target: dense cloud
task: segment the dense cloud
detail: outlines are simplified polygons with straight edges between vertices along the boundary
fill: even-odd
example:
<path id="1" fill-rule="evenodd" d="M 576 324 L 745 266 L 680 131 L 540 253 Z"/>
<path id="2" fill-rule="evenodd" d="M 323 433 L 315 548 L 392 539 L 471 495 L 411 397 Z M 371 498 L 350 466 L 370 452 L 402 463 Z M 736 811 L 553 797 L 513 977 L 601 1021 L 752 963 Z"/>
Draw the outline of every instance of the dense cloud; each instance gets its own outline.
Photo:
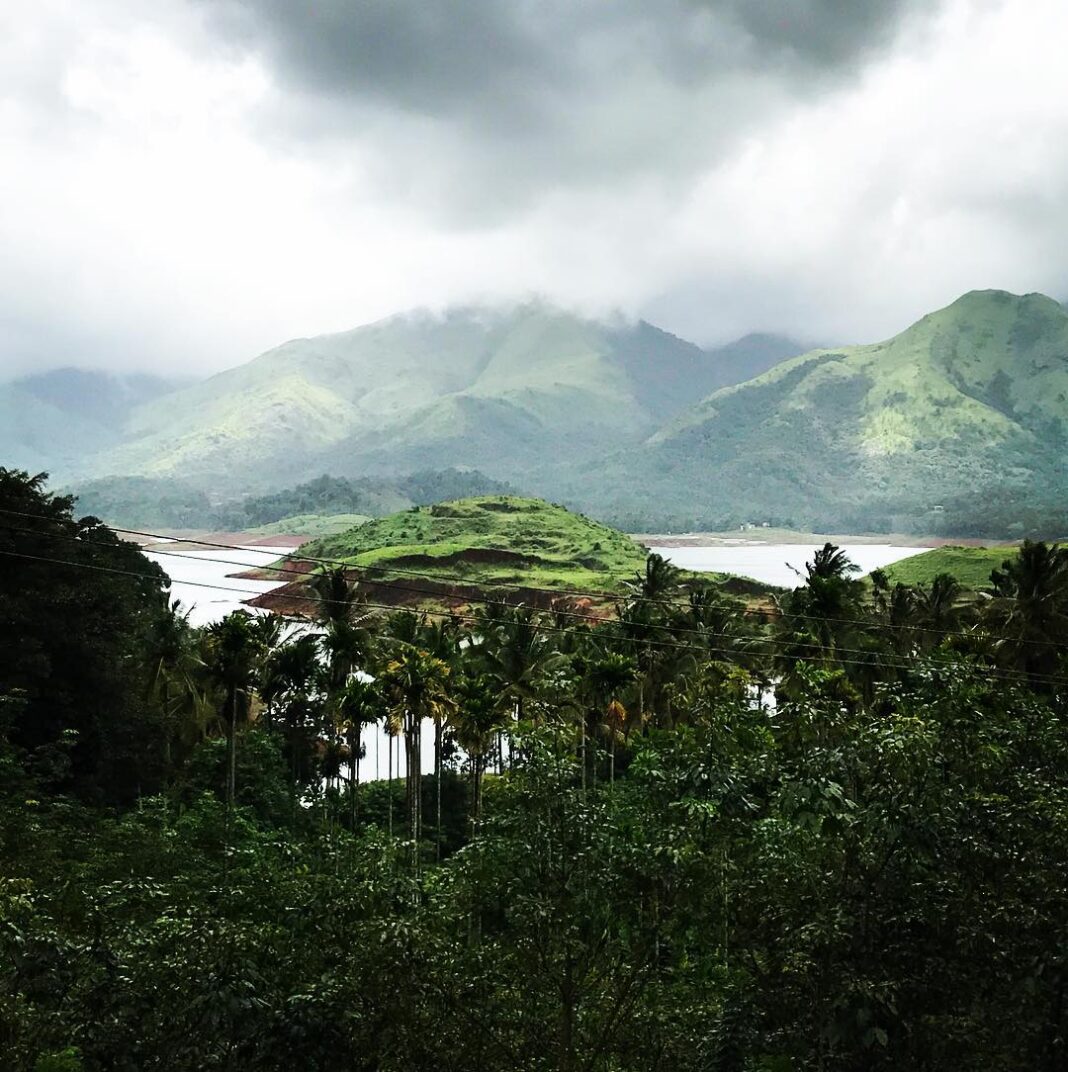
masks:
<path id="1" fill-rule="evenodd" d="M 375 173 L 384 184 L 430 202 L 439 213 L 457 210 L 467 225 L 493 225 L 559 184 L 587 189 L 637 178 L 675 185 L 729 150 L 737 136 L 786 102 L 815 95 L 837 81 L 857 77 L 866 58 L 890 46 L 916 5 L 906 0 L 801 0 L 787 5 L 778 0 L 521 0 L 456 0 L 448 5 L 402 0 L 385 4 L 335 0 L 310 4 L 281 0 L 204 0 L 221 36 L 235 47 L 265 54 L 287 92 L 278 129 L 293 137 L 342 139 L 368 130 L 376 147 Z"/>
<path id="2" fill-rule="evenodd" d="M 1060 57 L 1068 10 L 1061 0 L 493 0 L 154 0 L 41 0 L 0 14 L 0 372 L 67 363 L 205 371 L 245 359 L 288 336 L 342 329 L 408 306 L 509 300 L 535 293 L 588 312 L 644 315 L 699 341 L 720 341 L 748 330 L 784 330 L 811 339 L 843 341 L 881 337 L 972 286 L 1068 291 L 1068 71 Z"/>

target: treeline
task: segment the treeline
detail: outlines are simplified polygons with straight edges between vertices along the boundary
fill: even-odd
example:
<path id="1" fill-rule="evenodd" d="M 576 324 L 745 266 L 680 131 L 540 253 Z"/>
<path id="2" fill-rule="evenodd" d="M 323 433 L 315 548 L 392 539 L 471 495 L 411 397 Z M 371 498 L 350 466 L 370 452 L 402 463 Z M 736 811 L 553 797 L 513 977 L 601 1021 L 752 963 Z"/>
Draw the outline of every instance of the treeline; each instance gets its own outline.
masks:
<path id="1" fill-rule="evenodd" d="M 1065 1062 L 1068 891 L 1067 552 L 1030 543 L 996 572 L 982 601 L 968 604 L 947 576 L 921 587 L 860 582 L 843 552 L 828 545 L 778 604 L 751 608 L 708 585 L 690 587 L 656 555 L 632 581 L 613 621 L 593 622 L 568 601 L 547 612 L 490 604 L 474 616 L 369 613 L 341 571 L 314 576 L 303 628 L 237 612 L 205 630 L 193 629 L 148 561 L 23 474 L 0 472 L 0 709 L 3 713 L 0 859 L 0 1048 L 10 1069 L 638 1069 L 1061 1069 Z M 389 780 L 360 784 L 361 731 L 372 724 L 386 730 Z M 423 734 L 430 734 L 436 774 L 419 775 Z"/>
<path id="2" fill-rule="evenodd" d="M 509 485 L 492 479 L 477 470 L 446 469 L 417 471 L 397 478 L 344 478 L 324 475 L 292 488 L 235 499 L 215 499 L 197 487 L 178 480 L 143 477 L 108 477 L 90 481 L 71 489 L 80 514 L 102 518 L 112 524 L 144 529 L 213 529 L 219 531 L 241 531 L 302 514 L 359 514 L 381 516 L 420 505 L 475 495 L 504 494 L 512 490 Z"/>

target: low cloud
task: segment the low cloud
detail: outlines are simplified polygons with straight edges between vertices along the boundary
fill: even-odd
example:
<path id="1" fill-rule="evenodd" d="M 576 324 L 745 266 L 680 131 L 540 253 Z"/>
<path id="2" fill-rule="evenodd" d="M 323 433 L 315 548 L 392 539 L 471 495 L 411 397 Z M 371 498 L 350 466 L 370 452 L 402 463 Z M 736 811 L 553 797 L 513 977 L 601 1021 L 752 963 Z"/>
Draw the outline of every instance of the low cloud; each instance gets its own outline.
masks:
<path id="1" fill-rule="evenodd" d="M 861 4 L 812 0 L 614 0 L 359 4 L 281 0 L 88 0 L 78 5 L 42 0 L 31 11 L 0 16 L 0 374 L 65 364 L 205 372 L 239 362 L 288 337 L 342 329 L 412 306 L 544 297 L 598 315 L 618 308 L 705 343 L 764 328 L 831 342 L 880 338 L 972 286 L 1068 293 L 1068 255 L 1060 238 L 1068 224 L 1068 79 L 1058 48 L 1068 33 L 1068 10 L 1057 0 L 957 0 Z"/>

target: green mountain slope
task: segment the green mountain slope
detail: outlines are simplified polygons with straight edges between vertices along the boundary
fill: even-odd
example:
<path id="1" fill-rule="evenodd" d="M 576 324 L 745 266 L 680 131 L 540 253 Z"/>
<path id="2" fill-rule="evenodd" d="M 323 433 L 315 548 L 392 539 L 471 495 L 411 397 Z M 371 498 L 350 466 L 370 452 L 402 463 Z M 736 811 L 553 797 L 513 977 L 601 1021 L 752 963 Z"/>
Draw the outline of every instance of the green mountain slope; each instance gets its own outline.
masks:
<path id="1" fill-rule="evenodd" d="M 441 315 L 410 313 L 340 334 L 295 340 L 178 393 L 149 402 L 132 413 L 123 443 L 105 451 L 95 460 L 96 473 L 181 477 L 211 488 L 278 486 L 315 471 L 342 475 L 475 465 L 498 479 L 525 475 L 532 465 L 592 458 L 641 441 L 695 400 L 738 375 L 747 361 L 770 361 L 792 347 L 786 340 L 742 348 L 744 355 L 710 353 L 647 324 L 588 320 L 537 301 L 509 309 L 457 309 Z"/>
<path id="2" fill-rule="evenodd" d="M 1037 293 L 1021 297 L 998 291 L 972 292 L 883 343 L 811 352 L 783 362 L 752 381 L 716 392 L 654 434 L 642 447 L 617 456 L 599 471 L 588 469 L 572 479 L 567 491 L 601 515 L 639 526 L 642 518 L 633 516 L 635 483 L 647 490 L 650 512 L 680 527 L 730 527 L 753 519 L 824 531 L 906 530 L 929 527 L 948 502 L 979 502 L 995 489 L 1019 495 L 1022 501 L 1064 502 L 1068 479 L 1064 463 L 1068 429 L 1068 313 L 1057 303 Z"/>
<path id="3" fill-rule="evenodd" d="M 884 567 L 883 571 L 892 583 L 919 584 L 929 584 L 939 574 L 946 573 L 954 577 L 964 588 L 974 591 L 989 588 L 991 572 L 1001 567 L 1004 562 L 1016 556 L 1018 550 L 1013 546 L 991 547 L 976 547 L 944 546 L 916 555 Z"/>
<path id="4" fill-rule="evenodd" d="M 0 464 L 33 472 L 47 470 L 60 482 L 86 471 L 94 455 L 120 441 L 124 425 L 135 408 L 160 395 L 176 390 L 179 382 L 149 375 L 116 375 L 74 368 L 64 368 L 0 383 Z"/>

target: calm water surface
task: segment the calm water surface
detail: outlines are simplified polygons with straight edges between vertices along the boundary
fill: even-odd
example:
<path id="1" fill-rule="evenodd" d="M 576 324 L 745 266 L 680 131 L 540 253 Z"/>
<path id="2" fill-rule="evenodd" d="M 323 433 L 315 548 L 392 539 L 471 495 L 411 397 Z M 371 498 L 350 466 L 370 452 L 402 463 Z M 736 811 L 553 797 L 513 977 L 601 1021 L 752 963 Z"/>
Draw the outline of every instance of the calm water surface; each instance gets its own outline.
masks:
<path id="1" fill-rule="evenodd" d="M 677 547 L 651 547 L 650 549 L 677 565 L 690 570 L 733 573 L 783 587 L 794 587 L 801 582 L 794 570 L 804 573 L 805 563 L 811 560 L 823 544 L 718 544 L 712 545 Z M 885 544 L 842 544 L 842 549 L 865 573 L 927 550 L 923 547 L 908 547 Z"/>
<path id="2" fill-rule="evenodd" d="M 172 579 L 172 596 L 191 609 L 190 622 L 197 626 L 207 625 L 242 607 L 243 600 L 278 587 L 279 582 L 245 580 L 227 576 L 248 567 L 269 565 L 285 552 L 285 548 L 242 547 L 181 553 L 181 557 L 150 552 L 146 555 L 161 566 Z M 650 548 L 679 566 L 690 570 L 726 572 L 752 577 L 765 582 L 791 588 L 800 582 L 790 566 L 804 572 L 804 565 L 822 545 L 794 544 L 771 545 L 739 543 L 681 547 L 654 547 Z M 875 544 L 847 545 L 842 547 L 864 573 L 921 552 L 926 548 Z M 387 776 L 388 758 L 389 738 L 377 727 L 367 727 L 362 737 L 366 755 L 361 764 L 361 782 Z M 429 722 L 422 731 L 422 766 L 425 774 L 433 770 L 433 727 Z M 398 747 L 394 741 L 393 775 L 403 776 L 403 758 L 397 755 Z"/>

